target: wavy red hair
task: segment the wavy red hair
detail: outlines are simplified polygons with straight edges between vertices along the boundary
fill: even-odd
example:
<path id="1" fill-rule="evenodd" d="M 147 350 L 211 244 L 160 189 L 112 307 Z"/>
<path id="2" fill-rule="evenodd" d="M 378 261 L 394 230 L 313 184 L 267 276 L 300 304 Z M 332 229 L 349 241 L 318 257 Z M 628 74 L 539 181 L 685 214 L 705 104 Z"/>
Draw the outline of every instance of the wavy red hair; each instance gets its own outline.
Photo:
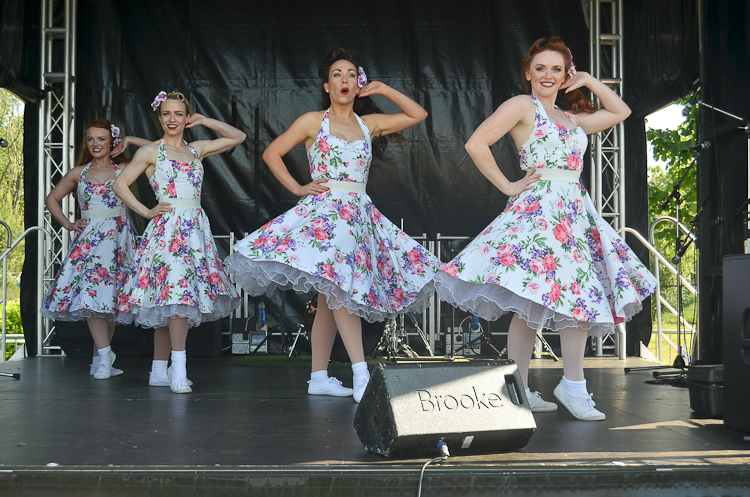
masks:
<path id="1" fill-rule="evenodd" d="M 567 73 L 572 65 L 572 58 L 570 52 L 562 39 L 556 36 L 548 38 L 540 38 L 534 42 L 523 62 L 520 73 L 523 87 L 526 94 L 531 94 L 531 84 L 526 78 L 526 74 L 530 69 L 531 64 L 535 56 L 544 51 L 550 50 L 560 53 L 564 61 L 564 70 Z M 582 91 L 576 89 L 568 93 L 563 90 L 559 91 L 556 100 L 556 105 L 565 110 L 571 110 L 574 114 L 583 113 L 593 113 L 595 110 L 593 103 Z"/>
<path id="2" fill-rule="evenodd" d="M 110 151 L 113 147 L 114 138 L 112 137 L 111 122 L 105 118 L 100 118 L 90 123 L 85 129 L 85 130 L 79 156 L 76 166 L 80 166 L 89 163 L 92 159 L 87 146 L 87 133 L 90 128 L 98 128 L 106 130 L 110 139 L 109 143 Z M 120 154 L 120 155 L 111 159 L 115 164 L 128 163 L 127 159 L 125 159 L 124 154 Z"/>

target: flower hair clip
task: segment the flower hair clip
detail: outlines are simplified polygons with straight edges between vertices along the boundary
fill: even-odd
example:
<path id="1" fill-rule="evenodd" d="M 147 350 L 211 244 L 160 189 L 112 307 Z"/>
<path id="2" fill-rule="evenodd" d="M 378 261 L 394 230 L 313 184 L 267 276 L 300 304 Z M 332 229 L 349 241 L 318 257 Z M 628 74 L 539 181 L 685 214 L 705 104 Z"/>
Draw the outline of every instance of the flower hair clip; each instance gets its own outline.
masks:
<path id="1" fill-rule="evenodd" d="M 164 91 L 160 91 L 155 98 L 151 105 L 151 106 L 154 111 L 158 111 L 157 110 L 162 102 L 166 101 L 167 97 L 167 93 Z"/>
<path id="2" fill-rule="evenodd" d="M 122 141 L 120 137 L 120 128 L 114 124 L 111 124 L 111 133 L 114 140 L 112 146 L 115 147 Z"/>
<path id="3" fill-rule="evenodd" d="M 358 76 L 357 81 L 359 89 L 360 88 L 364 87 L 367 83 L 367 77 L 361 65 L 358 69 Z"/>
<path id="4" fill-rule="evenodd" d="M 568 71 L 568 75 L 572 78 L 576 73 L 576 68 L 574 63 L 573 62 L 573 58 L 572 53 L 568 47 L 568 52 L 570 57 L 571 63 L 571 65 Z"/>

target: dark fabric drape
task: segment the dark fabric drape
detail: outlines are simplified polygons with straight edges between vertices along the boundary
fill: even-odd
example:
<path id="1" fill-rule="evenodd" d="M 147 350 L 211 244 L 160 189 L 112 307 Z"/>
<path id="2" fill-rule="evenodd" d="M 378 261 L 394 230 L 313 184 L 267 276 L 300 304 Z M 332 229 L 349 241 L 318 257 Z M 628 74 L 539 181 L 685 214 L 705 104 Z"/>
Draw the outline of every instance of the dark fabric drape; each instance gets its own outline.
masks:
<path id="1" fill-rule="evenodd" d="M 381 211 L 411 234 L 475 235 L 501 211 L 507 199 L 493 188 L 468 159 L 462 145 L 472 132 L 502 101 L 521 92 L 518 68 L 530 44 L 540 36 L 561 35 L 570 46 L 578 69 L 588 69 L 588 2 L 539 1 L 533 2 L 474 0 L 469 2 L 388 0 L 376 3 L 219 0 L 213 1 L 81 0 L 78 7 L 77 104 L 78 137 L 86 123 L 104 115 L 121 125 L 125 133 L 156 139 L 161 131 L 149 104 L 160 90 L 181 90 L 189 97 L 195 111 L 233 124 L 247 133 L 248 141 L 229 153 L 207 159 L 203 199 L 215 234 L 250 232 L 297 201 L 277 182 L 259 159 L 264 148 L 302 113 L 318 108 L 319 88 L 317 65 L 334 45 L 358 51 L 370 79 L 383 81 L 417 100 L 431 114 L 427 121 L 387 144 L 386 158 L 373 166 L 368 189 Z M 630 0 L 625 2 L 625 97 L 634 114 L 626 123 L 627 224 L 645 233 L 648 225 L 643 116 L 688 93 L 698 75 L 696 1 L 664 0 Z M 26 124 L 27 210 L 41 200 L 28 195 L 36 187 L 36 128 Z M 506 137 L 492 148 L 502 169 L 510 178 L 519 178 L 518 159 L 512 143 Z M 38 80 L 38 43 L 24 44 L 21 80 L 33 88 Z M 637 353 L 637 340 L 648 341 L 651 323 L 647 310 L 630 327 L 629 351 Z M 305 152 L 300 145 L 284 158 L 290 172 L 301 181 L 309 176 Z M 38 27 L 38 10 L 25 2 L 24 33 Z M 212 131 L 200 128 L 189 131 L 189 140 L 214 137 Z M 146 203 L 154 201 L 146 182 L 138 182 L 138 193 Z M 35 313 L 39 305 L 27 298 L 22 302 L 27 316 Z M 27 267 L 35 267 L 36 247 L 29 243 Z M 289 306 L 301 312 L 301 301 L 290 295 Z M 24 285 L 35 284 L 35 274 L 24 272 Z M 389 101 L 377 101 L 386 112 L 395 110 Z M 634 244 L 642 261 L 649 257 Z M 35 213 L 26 222 L 36 225 Z"/>

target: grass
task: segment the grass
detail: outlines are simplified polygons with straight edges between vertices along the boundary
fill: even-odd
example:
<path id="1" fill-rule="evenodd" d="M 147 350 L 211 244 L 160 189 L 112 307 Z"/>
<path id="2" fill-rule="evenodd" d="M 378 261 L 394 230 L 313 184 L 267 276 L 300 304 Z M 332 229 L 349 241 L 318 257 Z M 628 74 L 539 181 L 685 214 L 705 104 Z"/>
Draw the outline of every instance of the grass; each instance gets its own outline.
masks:
<path id="1" fill-rule="evenodd" d="M 678 352 L 673 349 L 667 341 L 663 338 L 662 343 L 662 359 L 665 364 L 673 364 Z M 691 333 L 683 333 L 680 339 L 682 343 L 682 347 L 691 353 L 692 352 L 693 338 Z M 658 336 L 656 332 L 656 327 L 654 324 L 654 330 L 648 349 L 658 358 L 657 342 L 658 344 Z M 665 338 L 668 338 L 676 347 L 677 343 L 677 333 L 664 333 Z"/>

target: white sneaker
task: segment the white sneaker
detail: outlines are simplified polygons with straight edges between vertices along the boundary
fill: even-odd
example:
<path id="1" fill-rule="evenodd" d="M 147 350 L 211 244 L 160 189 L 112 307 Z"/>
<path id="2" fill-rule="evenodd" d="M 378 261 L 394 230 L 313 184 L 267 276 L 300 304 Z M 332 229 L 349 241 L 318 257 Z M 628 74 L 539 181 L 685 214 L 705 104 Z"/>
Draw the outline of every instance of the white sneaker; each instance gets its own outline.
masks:
<path id="1" fill-rule="evenodd" d="M 532 412 L 555 412 L 558 408 L 557 404 L 550 402 L 544 400 L 541 395 L 538 391 L 534 391 L 528 399 L 529 404 Z"/>
<path id="2" fill-rule="evenodd" d="M 108 361 L 107 363 L 100 361 L 100 362 L 96 372 L 94 374 L 94 378 L 97 380 L 102 380 L 107 379 L 111 377 L 112 369 L 112 361 Z"/>
<path id="3" fill-rule="evenodd" d="M 116 354 L 112 351 L 112 365 L 110 365 L 110 373 L 108 377 L 123 375 L 124 371 L 111 366 L 114 364 L 116 358 Z M 102 377 L 96 378 L 96 373 L 99 372 L 99 368 L 94 368 L 92 363 L 90 366 L 90 375 L 95 376 L 95 380 L 96 379 L 107 379 Z"/>
<path id="4" fill-rule="evenodd" d="M 184 394 L 193 392 L 189 384 L 188 383 L 189 381 L 186 376 L 181 378 L 170 378 L 170 388 L 173 393 Z"/>
<path id="5" fill-rule="evenodd" d="M 169 367 L 165 375 L 154 374 L 154 371 L 149 372 L 149 386 L 169 387 L 170 385 L 171 367 Z M 188 386 L 192 386 L 193 382 L 187 379 Z"/>
<path id="6" fill-rule="evenodd" d="M 342 386 L 342 382 L 333 377 L 329 377 L 327 380 L 319 381 L 308 381 L 308 395 L 324 395 L 340 397 L 353 396 L 353 389 L 344 387 Z"/>
<path id="7" fill-rule="evenodd" d="M 353 387 L 353 397 L 355 402 L 360 403 L 369 382 L 370 377 L 369 374 L 367 376 L 363 376 L 359 378 L 355 378 Z"/>
<path id="8" fill-rule="evenodd" d="M 605 414 L 594 408 L 595 404 L 592 398 L 593 394 L 583 395 L 579 397 L 574 397 L 567 393 L 562 381 L 554 389 L 554 395 L 571 414 L 577 419 L 585 421 L 592 421 L 603 420 L 606 418 Z"/>

